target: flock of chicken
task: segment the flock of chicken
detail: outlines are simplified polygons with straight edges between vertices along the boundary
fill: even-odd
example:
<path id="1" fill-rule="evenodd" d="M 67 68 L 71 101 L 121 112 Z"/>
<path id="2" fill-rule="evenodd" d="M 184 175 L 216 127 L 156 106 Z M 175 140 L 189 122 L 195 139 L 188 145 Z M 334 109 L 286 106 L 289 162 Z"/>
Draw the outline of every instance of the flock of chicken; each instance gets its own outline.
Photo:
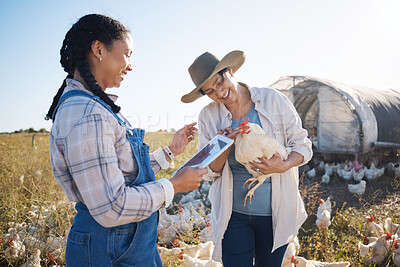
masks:
<path id="1" fill-rule="evenodd" d="M 212 260 L 211 257 L 213 251 L 214 245 L 212 241 L 212 229 L 206 217 L 202 216 L 203 209 L 201 205 L 190 208 L 190 202 L 179 208 L 179 212 L 175 215 L 168 215 L 164 210 L 162 213 L 159 228 L 160 245 L 169 246 L 173 244 L 173 248 L 169 249 L 165 247 L 160 246 L 159 251 L 164 264 L 170 261 L 180 259 L 183 266 L 222 266 L 221 264 Z M 365 245 L 360 241 L 358 247 L 359 253 L 365 264 L 381 264 L 391 253 L 393 261 L 396 266 L 400 267 L 400 225 L 392 222 L 391 218 L 387 218 L 384 226 L 386 233 L 381 225 L 376 223 L 371 215 L 366 218 L 364 229 L 366 235 L 364 239 Z M 335 262 L 323 262 L 312 260 L 308 260 L 298 255 L 300 247 L 297 236 L 288 246 L 282 266 L 287 267 L 339 266 L 350 266 L 349 261 Z M 332 206 L 329 198 L 325 200 L 321 198 L 318 199 L 319 205 L 317 213 L 316 225 L 320 231 L 327 230 L 331 223 L 331 216 Z M 193 226 L 201 230 L 199 236 L 200 243 L 197 245 L 188 245 L 183 242 L 178 240 L 179 234 L 193 230 Z"/>
<path id="2" fill-rule="evenodd" d="M 350 193 L 355 194 L 361 195 L 365 192 L 366 186 L 366 181 L 362 179 L 365 177 L 368 181 L 376 179 L 382 176 L 385 171 L 385 167 L 380 168 L 376 168 L 375 164 L 371 161 L 370 168 L 365 167 L 367 166 L 360 165 L 357 158 L 352 162 L 348 161 L 339 164 L 329 163 L 320 162 L 317 167 L 307 171 L 306 172 L 307 177 L 312 179 L 316 177 L 317 173 L 323 172 L 322 179 L 322 184 L 329 184 L 331 176 L 335 173 L 342 179 L 348 182 L 347 186 Z M 400 175 L 400 169 L 397 165 L 395 168 L 393 163 L 393 169 L 397 175 Z M 349 183 L 353 181 L 357 183 L 355 184 Z"/>
<path id="3" fill-rule="evenodd" d="M 214 246 L 214 242 L 210 241 L 196 245 L 188 245 L 180 240 L 175 240 L 173 248 L 169 249 L 162 247 L 158 247 L 158 249 L 164 266 L 167 262 L 178 261 L 182 261 L 182 267 L 222 267 L 221 263 L 213 261 L 211 258 Z"/>
<path id="4" fill-rule="evenodd" d="M 385 221 L 385 228 L 386 232 L 384 232 L 382 225 L 375 223 L 373 216 L 366 216 L 365 221 L 364 230 L 365 234 L 364 241 L 366 245 L 361 242 L 358 245 L 360 256 L 364 263 L 368 265 L 379 264 L 383 263 L 391 253 L 395 266 L 400 267 L 400 225 L 393 223 L 391 218 L 387 218 Z M 299 251 L 299 245 L 297 236 L 289 245 L 284 258 L 282 267 L 301 267 L 305 266 L 309 267 L 316 266 L 350 266 L 350 262 L 332 262 L 328 263 L 315 261 L 311 260 L 307 260 L 301 257 L 297 256 Z M 317 213 L 317 217 L 316 224 L 320 231 L 327 229 L 329 228 L 331 216 L 331 203 L 329 198 L 325 201 L 319 197 L 319 207 Z"/>
<path id="5" fill-rule="evenodd" d="M 392 222 L 391 218 L 387 218 L 384 225 L 386 232 L 384 232 L 382 225 L 374 222 L 374 216 L 368 216 L 364 219 L 366 220 L 364 227 L 365 235 L 364 241 L 368 244 L 366 245 L 359 241 L 358 247 L 361 257 L 364 258 L 364 262 L 371 264 L 379 264 L 383 263 L 386 258 L 387 258 L 391 252 L 393 261 L 396 266 L 400 266 L 400 225 Z"/>
<path id="6" fill-rule="evenodd" d="M 50 206 L 51 211 L 46 209 L 44 210 L 44 214 L 40 215 L 38 206 L 32 206 L 32 210 L 29 212 L 31 221 L 36 221 L 36 223 L 25 223 L 9 222 L 9 230 L 1 238 L 0 242 L 5 241 L 4 257 L 11 262 L 25 259 L 26 255 L 29 255 L 25 263 L 20 266 L 23 267 L 40 267 L 41 265 L 42 258 L 46 258 L 49 263 L 60 264 L 65 263 L 65 251 L 66 241 L 64 237 L 55 236 L 44 221 L 49 214 L 57 210 L 57 206 Z M 39 233 L 43 234 L 48 237 L 40 238 Z M 61 201 L 56 205 L 62 205 Z"/>
<path id="7" fill-rule="evenodd" d="M 182 262 L 182 266 L 215 267 L 223 266 L 221 264 L 212 260 L 211 258 L 214 247 L 212 229 L 208 219 L 205 215 L 204 205 L 200 203 L 194 207 L 192 201 L 179 206 L 178 214 L 168 215 L 165 209 L 162 209 L 160 213 L 160 220 L 158 228 L 159 241 L 158 242 L 158 249 L 163 263 L 165 266 L 168 262 L 180 260 Z M 199 230 L 198 238 L 201 242 L 197 245 L 189 245 L 178 239 L 181 236 L 186 236 L 192 232 L 194 228 Z M 167 246 L 172 246 L 172 248 L 168 250 Z"/>

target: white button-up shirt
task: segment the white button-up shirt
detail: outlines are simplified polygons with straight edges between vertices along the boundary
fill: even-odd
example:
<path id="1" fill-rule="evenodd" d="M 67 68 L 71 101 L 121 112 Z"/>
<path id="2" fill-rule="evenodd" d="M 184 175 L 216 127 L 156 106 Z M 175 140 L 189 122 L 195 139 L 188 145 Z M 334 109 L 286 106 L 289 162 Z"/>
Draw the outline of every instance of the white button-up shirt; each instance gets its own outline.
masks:
<path id="1" fill-rule="evenodd" d="M 275 138 L 283 145 L 290 148 L 304 156 L 304 160 L 301 165 L 306 164 L 312 157 L 311 141 L 307 137 L 307 131 L 302 128 L 301 120 L 293 105 L 288 98 L 276 90 L 268 88 L 254 88 L 249 88 L 252 100 L 255 104 L 255 108 L 258 113 L 262 127 L 267 135 Z M 298 230 L 307 217 L 303 202 L 298 187 L 298 167 L 294 167 L 284 173 L 271 176 L 272 192 L 271 200 L 274 242 L 272 251 L 290 242 L 297 234 Z M 233 177 L 227 160 L 222 171 L 218 173 L 212 172 L 209 168 L 209 173 L 202 178 L 213 181 L 210 189 L 209 196 L 212 205 L 211 218 L 211 223 L 214 234 L 215 247 L 213 255 L 213 260 L 222 261 L 222 240 L 232 213 L 232 199 Z M 199 148 L 203 147 L 206 143 L 216 135 L 217 131 L 231 125 L 233 117 L 224 104 L 213 102 L 202 109 L 199 116 Z"/>

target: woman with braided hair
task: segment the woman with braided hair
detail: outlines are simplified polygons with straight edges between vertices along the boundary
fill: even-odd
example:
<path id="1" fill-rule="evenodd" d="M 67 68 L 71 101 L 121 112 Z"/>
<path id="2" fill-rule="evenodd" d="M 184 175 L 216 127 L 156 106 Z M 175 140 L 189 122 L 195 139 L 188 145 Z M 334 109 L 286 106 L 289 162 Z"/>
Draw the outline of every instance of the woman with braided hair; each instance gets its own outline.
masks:
<path id="1" fill-rule="evenodd" d="M 80 18 L 66 34 L 61 51 L 61 65 L 67 73 L 67 77 L 59 89 L 47 114 L 46 119 L 52 119 L 53 123 L 50 135 L 50 152 L 52 169 L 55 177 L 69 200 L 75 202 L 77 212 L 68 236 L 66 251 L 66 262 L 68 266 L 162 266 L 156 245 L 157 237 L 158 209 L 171 203 L 174 193 L 190 191 L 198 187 L 202 176 L 208 171 L 204 169 L 188 167 L 179 172 L 170 180 L 164 178 L 156 181 L 154 175 L 164 168 L 168 168 L 170 161 L 183 152 L 188 143 L 194 139 L 196 129 L 193 123 L 179 130 L 174 136 L 170 145 L 149 153 L 149 147 L 143 143 L 144 130 L 132 128 L 120 112 L 120 107 L 115 104 L 116 96 L 104 93 L 107 88 L 119 87 L 125 76 L 131 70 L 132 40 L 128 29 L 115 19 L 103 15 L 91 14 Z"/>

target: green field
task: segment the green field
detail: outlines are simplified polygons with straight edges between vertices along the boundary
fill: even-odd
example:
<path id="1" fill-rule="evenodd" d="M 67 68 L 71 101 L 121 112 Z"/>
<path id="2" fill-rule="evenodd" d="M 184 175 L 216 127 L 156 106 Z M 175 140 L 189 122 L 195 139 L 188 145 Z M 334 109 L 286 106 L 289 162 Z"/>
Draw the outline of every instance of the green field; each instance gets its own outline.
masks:
<path id="1" fill-rule="evenodd" d="M 33 141 L 32 134 L 0 134 L 0 247 L 0 266 L 21 266 L 30 257 L 39 250 L 43 266 L 63 265 L 63 254 L 65 243 L 65 236 L 71 225 L 75 211 L 73 203 L 69 203 L 52 175 L 49 156 L 48 133 L 36 133 Z M 397 192 L 399 177 L 382 177 L 396 189 L 391 193 L 381 194 L 377 193 L 373 201 L 366 201 L 360 197 L 357 208 L 342 203 L 333 207 L 332 218 L 332 223 L 328 231 L 323 233 L 319 232 L 315 224 L 318 197 L 322 195 L 319 183 L 302 183 L 300 188 L 305 201 L 309 217 L 299 232 L 300 248 L 300 255 L 308 259 L 313 259 L 327 262 L 345 260 L 351 262 L 353 266 L 370 266 L 362 263 L 357 248 L 358 241 L 363 241 L 364 233 L 364 217 L 372 214 L 377 222 L 382 223 L 388 217 L 392 218 L 394 223 L 400 223 L 400 196 Z M 147 133 L 144 141 L 150 145 L 150 151 L 169 144 L 173 135 L 165 132 Z M 178 156 L 175 162 L 175 168 L 164 170 L 158 174 L 157 178 L 164 177 L 171 178 L 171 173 L 197 151 L 197 139 L 190 144 L 182 155 Z M 19 233 L 20 240 L 25 246 L 24 252 L 17 255 L 10 250 L 11 243 L 15 240 L 15 233 Z M 381 266 L 394 266 L 390 254 Z M 175 262 L 173 266 L 178 266 L 180 262 Z"/>

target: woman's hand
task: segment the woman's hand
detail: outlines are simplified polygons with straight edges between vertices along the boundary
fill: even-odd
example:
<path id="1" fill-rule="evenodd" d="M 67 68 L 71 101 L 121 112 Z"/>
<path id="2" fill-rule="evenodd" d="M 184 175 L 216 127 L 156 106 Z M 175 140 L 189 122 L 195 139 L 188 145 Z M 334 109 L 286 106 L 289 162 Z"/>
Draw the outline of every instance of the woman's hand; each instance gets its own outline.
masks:
<path id="1" fill-rule="evenodd" d="M 223 135 L 229 138 L 234 140 L 239 133 L 240 133 L 240 129 L 236 129 L 232 127 L 229 127 L 222 129 L 217 132 L 217 134 Z"/>
<path id="2" fill-rule="evenodd" d="M 289 155 L 287 159 L 283 161 L 279 153 L 275 153 L 270 159 L 264 158 L 266 157 L 257 158 L 261 161 L 259 162 L 254 162 L 256 161 L 251 162 L 252 168 L 253 170 L 266 175 L 274 173 L 283 173 L 287 171 L 291 168 L 295 166 L 298 166 L 303 161 L 304 157 L 300 153 L 293 151 L 289 154 Z"/>
<path id="3" fill-rule="evenodd" d="M 199 187 L 203 176 L 208 172 L 207 168 L 202 169 L 202 165 L 198 167 L 185 167 L 178 171 L 174 177 L 170 179 L 171 182 L 174 188 L 175 194 L 178 193 L 187 192 L 195 189 Z"/>
<path id="4" fill-rule="evenodd" d="M 279 153 L 275 153 L 269 160 L 265 157 L 257 158 L 261 161 L 259 162 L 254 162 L 256 161 L 251 162 L 252 168 L 255 171 L 259 172 L 261 174 L 259 175 L 264 174 L 266 175 L 274 173 L 283 173 L 287 171 L 288 169 L 285 163 L 282 159 Z"/>
<path id="5" fill-rule="evenodd" d="M 194 127 L 197 123 L 198 122 L 194 122 L 185 126 L 176 132 L 169 147 L 172 153 L 176 156 L 182 153 L 185 149 L 189 142 L 190 142 L 195 139 L 194 138 L 196 134 L 197 129 L 198 128 Z"/>

